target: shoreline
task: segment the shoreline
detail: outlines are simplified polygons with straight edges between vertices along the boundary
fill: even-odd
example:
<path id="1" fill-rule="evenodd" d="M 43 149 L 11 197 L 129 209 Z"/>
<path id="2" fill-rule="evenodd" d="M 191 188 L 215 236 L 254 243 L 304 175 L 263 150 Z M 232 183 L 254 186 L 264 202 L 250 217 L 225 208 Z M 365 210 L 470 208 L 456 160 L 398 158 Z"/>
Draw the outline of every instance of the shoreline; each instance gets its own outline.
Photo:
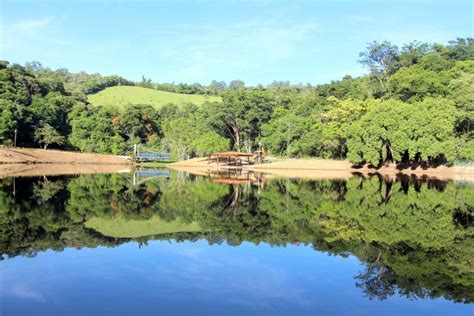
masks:
<path id="1" fill-rule="evenodd" d="M 132 171 L 133 166 L 122 165 L 118 164 L 108 164 L 110 165 L 102 164 L 101 165 L 85 164 L 49 163 L 30 164 L 24 163 L 17 164 L 11 163 L 9 164 L 0 164 L 0 179 L 11 177 L 24 177 L 47 176 L 75 175 L 84 174 L 96 174 L 119 173 L 128 173 Z"/>
<path id="2" fill-rule="evenodd" d="M 66 151 L 56 150 L 13 147 L 15 148 L 0 147 L 0 165 L 7 164 L 41 164 L 86 165 L 132 165 L 131 157 L 127 156 L 114 155 L 110 154 L 104 154 L 86 153 Z"/>
<path id="3" fill-rule="evenodd" d="M 267 157 L 265 163 L 260 164 L 237 166 L 231 166 L 214 162 L 209 162 L 207 157 L 201 157 L 167 164 L 161 163 L 164 167 L 176 170 L 204 176 L 219 173 L 244 172 L 263 173 L 269 176 L 308 179 L 347 179 L 356 175 L 368 176 L 379 175 L 392 178 L 400 175 L 435 178 L 442 180 L 449 180 L 469 182 L 474 182 L 474 166 L 441 166 L 428 168 L 393 165 L 388 165 L 378 168 L 366 166 L 356 167 L 347 160 L 338 160 L 315 158 L 287 158 Z M 59 175 L 76 174 L 130 172 L 141 164 L 134 164 L 129 156 L 71 152 L 66 151 L 25 148 L 10 148 L 0 147 L 0 178 L 15 176 Z"/>
<path id="4" fill-rule="evenodd" d="M 414 169 L 410 168 L 400 168 L 400 166 L 394 165 L 385 166 L 377 169 L 365 166 L 360 168 L 354 168 L 352 164 L 346 160 L 337 160 L 312 158 L 302 159 L 286 159 L 269 157 L 269 162 L 264 164 L 246 165 L 240 167 L 230 166 L 219 166 L 215 163 L 208 163 L 207 158 L 195 158 L 179 162 L 168 164 L 167 167 L 176 170 L 199 174 L 219 171 L 240 170 L 265 173 L 275 176 L 308 179 L 346 179 L 355 175 L 378 175 L 392 177 L 399 175 L 436 178 L 443 180 L 449 180 L 474 182 L 474 167 L 455 167 L 441 166 L 424 169 L 420 167 Z"/>

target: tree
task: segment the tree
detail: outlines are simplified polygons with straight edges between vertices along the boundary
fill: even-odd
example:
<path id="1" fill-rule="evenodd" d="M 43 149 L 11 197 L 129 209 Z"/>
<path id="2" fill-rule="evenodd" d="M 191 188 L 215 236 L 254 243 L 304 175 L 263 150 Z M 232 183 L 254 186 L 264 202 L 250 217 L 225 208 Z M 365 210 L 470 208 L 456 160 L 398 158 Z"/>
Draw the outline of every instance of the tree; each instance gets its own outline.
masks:
<path id="1" fill-rule="evenodd" d="M 231 140 L 234 148 L 239 151 L 244 148 L 249 152 L 256 146 L 256 140 L 261 134 L 261 126 L 270 119 L 272 108 L 272 101 L 267 92 L 261 89 L 242 90 L 228 90 L 222 97 L 224 102 L 207 104 L 204 109 L 212 127 L 223 135 Z"/>
<path id="2" fill-rule="evenodd" d="M 229 84 L 229 88 L 232 89 L 237 90 L 245 87 L 245 83 L 241 80 L 231 80 Z"/>
<path id="3" fill-rule="evenodd" d="M 315 94 L 323 98 L 327 98 L 332 96 L 342 100 L 349 99 L 355 99 L 362 100 L 366 99 L 370 97 L 374 94 L 373 88 L 372 88 L 368 77 L 366 76 L 355 78 L 347 75 L 342 78 L 342 80 L 334 81 L 328 84 L 324 84 L 316 86 L 314 90 L 313 90 Z"/>
<path id="4" fill-rule="evenodd" d="M 366 101 L 356 100 L 340 100 L 331 96 L 328 100 L 332 103 L 322 115 L 322 121 L 324 124 L 322 130 L 322 134 L 324 141 L 325 150 L 329 156 L 337 158 L 344 158 L 347 153 L 347 145 L 346 143 L 349 136 L 349 128 L 359 120 L 366 113 L 369 108 L 376 106 L 379 102 L 378 100 L 370 99 Z"/>
<path id="5" fill-rule="evenodd" d="M 162 141 L 162 147 L 166 150 L 171 151 L 178 160 L 188 159 L 193 150 L 192 145 L 194 139 L 195 141 L 196 134 L 196 130 L 194 126 L 195 121 L 189 116 L 183 116 L 169 121 L 163 122 L 162 126 L 164 137 Z"/>
<path id="6" fill-rule="evenodd" d="M 141 82 L 137 83 L 137 85 L 145 88 L 153 88 L 153 84 L 151 79 L 146 77 L 144 76 L 146 75 L 142 75 L 142 79 Z"/>
<path id="7" fill-rule="evenodd" d="M 387 41 L 381 42 L 381 43 L 375 41 L 368 44 L 366 51 L 359 54 L 360 58 L 359 62 L 370 69 L 371 75 L 377 79 L 381 86 L 382 90 L 385 90 L 385 84 L 389 76 L 396 72 L 399 66 L 398 62 L 399 60 L 399 54 L 398 47 L 394 45 Z"/>
<path id="8" fill-rule="evenodd" d="M 229 139 L 225 138 L 212 130 L 201 135 L 193 141 L 192 146 L 198 155 L 199 156 L 208 156 L 215 152 L 223 151 L 227 151 L 230 147 L 230 143 Z"/>
<path id="9" fill-rule="evenodd" d="M 454 101 L 455 105 L 459 112 L 458 115 L 457 131 L 466 134 L 472 133 L 474 131 L 470 130 L 474 127 L 474 73 L 463 73 L 457 78 L 450 81 L 448 88 L 449 94 L 449 98 Z"/>
<path id="10" fill-rule="evenodd" d="M 313 146 L 306 144 L 302 146 L 299 141 L 316 126 L 316 119 L 312 116 L 306 116 L 298 115 L 282 108 L 278 108 L 273 113 L 272 119 L 267 123 L 262 126 L 262 140 L 264 148 L 275 154 L 286 154 L 287 156 L 302 155 L 307 155 L 311 154 L 311 148 L 321 146 L 321 144 L 317 144 L 318 138 L 312 135 Z"/>
<path id="11" fill-rule="evenodd" d="M 129 105 L 121 112 L 114 122 L 117 124 L 123 138 L 132 144 L 147 143 L 153 143 L 157 144 L 160 131 L 158 126 L 159 116 L 157 111 L 151 105 Z"/>
<path id="12" fill-rule="evenodd" d="M 423 56 L 427 55 L 432 49 L 430 45 L 426 43 L 422 43 L 416 41 L 403 45 L 403 46 L 399 56 L 400 67 L 408 67 L 419 63 Z"/>
<path id="13" fill-rule="evenodd" d="M 458 38 L 455 40 L 450 42 L 445 53 L 450 59 L 457 60 L 474 60 L 474 38 Z"/>
<path id="14" fill-rule="evenodd" d="M 453 103 L 445 99 L 428 98 L 421 102 L 410 104 L 394 100 L 388 100 L 369 108 L 366 114 L 349 128 L 348 139 L 348 157 L 351 162 L 358 163 L 364 161 L 369 162 L 375 165 L 388 161 L 403 162 L 401 161 L 427 162 L 433 159 L 446 159 L 451 162 L 456 156 L 456 142 L 454 131 L 456 116 L 456 111 Z"/>
<path id="15" fill-rule="evenodd" d="M 414 101 L 420 101 L 429 96 L 445 96 L 447 93 L 447 88 L 450 78 L 445 72 L 437 72 L 425 69 L 420 66 L 416 65 L 415 66 L 403 67 L 388 79 L 388 90 L 390 91 L 390 95 L 403 101 L 413 102 Z"/>
<path id="16" fill-rule="evenodd" d="M 60 134 L 52 127 L 48 124 L 44 124 L 46 125 L 43 127 L 37 128 L 34 135 L 34 139 L 40 143 L 40 144 L 44 144 L 44 145 L 43 149 L 47 149 L 48 146 L 52 144 L 63 145 L 65 141 L 65 137 Z"/>
<path id="17" fill-rule="evenodd" d="M 82 151 L 105 153 L 123 154 L 126 150 L 126 142 L 119 133 L 118 122 L 114 123 L 114 119 L 118 117 L 118 113 L 114 110 L 105 108 L 101 106 L 93 107 L 81 104 L 76 104 L 68 115 L 71 126 L 71 132 L 68 138 L 70 144 Z"/>
<path id="18" fill-rule="evenodd" d="M 224 81 L 220 81 L 212 80 L 208 88 L 212 95 L 213 94 L 217 94 L 223 91 L 224 91 L 227 86 L 227 85 Z"/>
<path id="19" fill-rule="evenodd" d="M 16 109 L 14 103 L 8 100 L 0 99 L 0 142 L 5 143 L 9 139 L 10 135 L 17 125 L 17 121 L 15 115 L 15 111 Z"/>

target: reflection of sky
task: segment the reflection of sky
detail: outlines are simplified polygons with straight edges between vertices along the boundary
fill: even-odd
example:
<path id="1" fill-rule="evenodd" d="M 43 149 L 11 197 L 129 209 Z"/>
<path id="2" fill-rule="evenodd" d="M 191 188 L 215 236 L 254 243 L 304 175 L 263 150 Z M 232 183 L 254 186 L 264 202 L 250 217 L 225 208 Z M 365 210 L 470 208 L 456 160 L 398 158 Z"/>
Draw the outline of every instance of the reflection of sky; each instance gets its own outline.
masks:
<path id="1" fill-rule="evenodd" d="M 140 249 L 136 243 L 129 243 L 116 248 L 70 249 L 57 253 L 50 251 L 44 252 L 33 258 L 18 257 L 0 262 L 0 315 L 263 315 L 288 315 L 315 314 L 363 315 L 367 314 L 396 315 L 442 314 L 447 315 L 474 314 L 472 305 L 455 304 L 443 299 L 429 300 L 410 300 L 394 296 L 386 301 L 370 300 L 363 297 L 363 293 L 354 286 L 354 277 L 362 268 L 355 257 L 345 259 L 315 251 L 310 247 L 299 246 L 273 247 L 263 244 L 258 246 L 247 243 L 237 247 L 222 245 L 209 246 L 205 241 L 173 243 L 155 241 Z"/>

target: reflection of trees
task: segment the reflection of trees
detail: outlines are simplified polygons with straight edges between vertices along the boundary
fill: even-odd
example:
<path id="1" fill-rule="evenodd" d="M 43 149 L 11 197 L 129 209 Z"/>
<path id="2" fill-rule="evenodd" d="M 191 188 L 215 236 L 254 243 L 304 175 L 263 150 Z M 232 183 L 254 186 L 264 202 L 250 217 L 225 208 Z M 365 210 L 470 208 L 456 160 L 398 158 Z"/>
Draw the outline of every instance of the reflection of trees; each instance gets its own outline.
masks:
<path id="1" fill-rule="evenodd" d="M 65 210 L 65 202 L 69 197 L 69 192 L 64 186 L 63 181 L 53 177 L 49 179 L 44 178 L 32 180 L 28 178 L 19 178 L 15 180 L 17 190 L 13 191 L 13 179 L 3 180 L 0 184 L 0 259 L 5 255 L 12 256 L 20 255 L 29 256 L 34 256 L 37 252 L 49 249 L 61 250 L 69 246 L 82 247 L 86 246 L 93 247 L 104 244 L 109 246 L 113 241 L 101 238 L 85 230 L 83 226 L 74 222 Z"/>
<path id="2" fill-rule="evenodd" d="M 195 240 L 205 238 L 211 243 L 227 242 L 232 245 L 237 245 L 244 241 L 265 242 L 275 245 L 294 243 L 312 244 L 315 249 L 343 256 L 353 254 L 365 263 L 365 269 L 356 278 L 356 285 L 362 288 L 368 297 L 384 299 L 396 293 L 410 297 L 444 297 L 458 301 L 472 302 L 474 290 L 474 229 L 473 224 L 474 190 L 472 186 L 408 177 L 393 180 L 376 177 L 369 179 L 355 177 L 345 181 L 300 181 L 284 179 L 267 182 L 264 189 L 260 190 L 248 184 L 231 186 L 212 182 L 200 177 L 184 177 L 173 174 L 171 178 L 149 181 L 139 186 L 132 186 L 130 180 L 121 175 L 87 175 L 71 178 L 17 179 L 16 186 L 23 188 L 14 195 L 12 180 L 5 180 L 0 183 L 0 253 L 7 255 L 32 255 L 45 249 L 61 250 L 65 247 L 93 247 L 97 245 L 116 245 L 130 239 L 107 238 L 83 226 L 90 217 L 137 219 L 145 221 L 153 215 L 168 221 L 179 219 L 189 222 L 198 222 L 204 232 L 166 234 L 152 237 L 156 239 Z M 144 245 L 150 238 L 137 238 Z"/>
<path id="3" fill-rule="evenodd" d="M 473 287 L 474 283 L 472 265 L 473 261 L 472 238 L 468 238 L 464 241 L 456 244 L 454 249 L 430 252 L 426 249 L 408 249 L 401 246 L 383 249 L 380 245 L 373 245 L 369 247 L 361 247 L 353 254 L 366 263 L 365 270 L 355 277 L 357 286 L 363 289 L 364 293 L 370 298 L 384 299 L 396 293 L 412 298 L 438 297 L 443 296 L 448 299 L 460 302 L 474 302 Z"/>
<path id="4" fill-rule="evenodd" d="M 117 217 L 129 219 L 143 219 L 148 218 L 158 211 L 158 203 L 161 195 L 161 191 L 160 187 L 151 181 L 139 186 L 133 186 L 130 179 L 121 175 L 116 174 L 114 175 L 87 175 L 71 179 L 68 185 L 71 197 L 68 201 L 68 205 L 67 209 L 72 217 L 84 219 L 92 216 L 109 217 Z"/>
<path id="5" fill-rule="evenodd" d="M 383 266 L 374 265 L 368 262 L 365 267 L 365 272 L 358 275 L 355 278 L 357 281 L 355 286 L 363 288 L 364 293 L 370 298 L 374 298 L 385 299 L 395 294 L 397 290 L 396 283 L 396 278 L 390 270 Z"/>
<path id="6" fill-rule="evenodd" d="M 159 183 L 163 193 L 159 202 L 159 216 L 166 221 L 171 221 L 179 218 L 188 222 L 197 221 L 201 221 L 203 217 L 207 216 L 207 212 L 211 212 L 212 209 L 221 207 L 222 201 L 229 192 L 229 188 L 225 185 L 211 182 L 203 178 L 194 176 L 186 178 L 178 174 L 173 174 L 169 180 Z"/>
<path id="7" fill-rule="evenodd" d="M 63 187 L 63 183 L 61 180 L 53 181 L 47 180 L 46 176 L 42 182 L 35 183 L 33 186 L 33 192 L 38 198 L 38 200 L 46 201 L 54 197 L 64 186 Z"/>

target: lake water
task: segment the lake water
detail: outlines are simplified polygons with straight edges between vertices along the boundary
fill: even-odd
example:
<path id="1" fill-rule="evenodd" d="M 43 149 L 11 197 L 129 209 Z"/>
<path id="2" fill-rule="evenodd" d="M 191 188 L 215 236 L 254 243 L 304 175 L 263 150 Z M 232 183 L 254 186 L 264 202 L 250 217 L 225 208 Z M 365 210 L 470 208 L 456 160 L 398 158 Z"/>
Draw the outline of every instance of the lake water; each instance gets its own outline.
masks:
<path id="1" fill-rule="evenodd" d="M 464 183 L 404 177 L 393 180 L 377 177 L 314 181 L 260 178 L 254 182 L 221 175 L 219 180 L 174 172 L 161 171 L 136 175 L 124 174 L 4 179 L 0 183 L 0 315 L 367 315 L 474 315 L 474 186 Z"/>

